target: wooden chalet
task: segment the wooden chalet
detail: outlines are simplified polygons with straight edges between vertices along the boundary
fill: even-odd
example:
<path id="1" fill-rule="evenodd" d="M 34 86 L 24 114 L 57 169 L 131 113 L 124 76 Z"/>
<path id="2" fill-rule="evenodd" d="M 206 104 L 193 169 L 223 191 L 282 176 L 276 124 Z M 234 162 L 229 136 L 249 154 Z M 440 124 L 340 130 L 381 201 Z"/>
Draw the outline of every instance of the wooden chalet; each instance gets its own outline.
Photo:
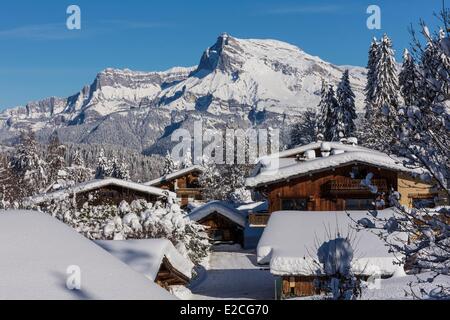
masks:
<path id="1" fill-rule="evenodd" d="M 241 212 L 227 204 L 219 201 L 212 201 L 193 210 L 188 217 L 192 220 L 206 226 L 209 237 L 212 243 L 235 243 L 243 245 L 244 237 L 244 231 L 246 224 L 245 219 Z"/>
<path id="2" fill-rule="evenodd" d="M 166 198 L 170 196 L 175 197 L 171 192 L 158 188 L 144 185 L 128 181 L 112 178 L 94 180 L 76 185 L 71 187 L 54 192 L 40 195 L 27 199 L 26 202 L 31 205 L 39 205 L 54 202 L 66 198 L 72 199 L 79 209 L 87 202 L 91 205 L 95 206 L 104 205 L 118 205 L 123 201 L 130 203 L 136 200 L 145 200 L 148 202 L 156 202 L 157 200 Z"/>
<path id="3" fill-rule="evenodd" d="M 177 171 L 148 182 L 143 185 L 156 187 L 176 193 L 177 196 L 180 200 L 181 206 L 184 207 L 190 203 L 194 201 L 202 201 L 202 189 L 198 181 L 199 176 L 203 173 L 203 167 L 197 165 Z"/>
<path id="4" fill-rule="evenodd" d="M 418 176 L 425 172 L 421 170 L 408 168 L 403 165 L 403 160 L 383 153 L 358 146 L 334 142 L 320 142 L 285 151 L 261 160 L 252 176 L 248 178 L 246 182 L 247 186 L 258 192 L 268 199 L 269 205 L 269 214 L 276 211 L 348 211 L 374 209 L 373 203 L 378 203 L 378 209 L 383 209 L 388 203 L 388 194 L 393 191 L 397 191 L 401 197 L 400 201 L 404 206 L 422 205 L 433 206 L 443 204 L 448 201 L 432 184 L 421 181 Z M 267 215 L 265 221 L 260 217 L 249 217 L 262 225 L 267 223 Z"/>
<path id="5" fill-rule="evenodd" d="M 399 256 L 389 251 L 389 247 L 372 232 L 355 232 L 353 221 L 344 214 L 338 214 L 334 211 L 313 212 L 303 211 L 284 211 L 273 213 L 257 246 L 257 263 L 263 265 L 269 265 L 270 271 L 275 280 L 276 298 L 281 299 L 318 295 L 325 293 L 319 284 L 329 280 L 332 275 L 327 275 L 318 257 L 324 254 L 322 250 L 325 246 L 332 253 L 333 248 L 343 256 L 342 249 L 334 245 L 324 244 L 334 240 L 330 233 L 334 234 L 338 229 L 341 236 L 335 237 L 348 237 L 352 247 L 350 268 L 355 277 L 362 280 L 366 280 L 370 277 L 379 278 L 388 278 L 395 274 L 402 274 L 403 266 L 397 264 Z M 356 221 L 367 217 L 367 211 L 353 211 L 349 214 Z M 379 218 L 387 218 L 393 215 L 392 209 L 379 210 Z M 396 233 L 393 239 L 400 241 L 407 241 L 407 234 Z"/>
<path id="6" fill-rule="evenodd" d="M 170 291 L 170 286 L 179 285 L 187 285 L 191 281 L 194 265 L 191 261 L 180 254 L 169 240 L 163 239 L 146 239 L 143 240 L 107 241 L 96 241 L 97 244 L 117 258 L 125 263 L 138 272 L 142 274 L 162 287 Z"/>

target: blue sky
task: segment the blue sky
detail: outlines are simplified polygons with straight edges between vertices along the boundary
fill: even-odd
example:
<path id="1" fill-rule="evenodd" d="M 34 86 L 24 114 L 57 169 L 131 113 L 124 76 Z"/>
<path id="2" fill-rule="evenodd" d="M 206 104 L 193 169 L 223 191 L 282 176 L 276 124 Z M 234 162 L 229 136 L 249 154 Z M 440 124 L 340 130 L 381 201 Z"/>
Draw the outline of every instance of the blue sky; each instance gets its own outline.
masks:
<path id="1" fill-rule="evenodd" d="M 78 91 L 84 84 L 90 84 L 99 71 L 108 67 L 123 68 L 147 71 L 167 69 L 175 65 L 188 66 L 197 64 L 204 49 L 213 44 L 220 33 L 225 32 L 239 38 L 272 38 L 295 44 L 307 52 L 336 64 L 365 65 L 370 39 L 385 32 L 391 36 L 399 57 L 403 48 L 408 47 L 410 41 L 408 27 L 412 22 L 416 27 L 420 18 L 435 23 L 433 12 L 440 10 L 442 0 L 303 0 L 291 1 L 247 0 L 233 1 L 177 0 L 159 1 L 137 0 L 118 1 L 94 0 L 39 0 L 2 1 L 0 8 L 0 109 L 51 96 L 68 96 Z M 66 10 L 71 3 L 81 7 L 82 30 L 68 31 L 65 26 L 67 17 Z M 367 17 L 366 10 L 370 4 L 380 5 L 382 12 L 382 30 L 367 30 L 366 23 Z"/>

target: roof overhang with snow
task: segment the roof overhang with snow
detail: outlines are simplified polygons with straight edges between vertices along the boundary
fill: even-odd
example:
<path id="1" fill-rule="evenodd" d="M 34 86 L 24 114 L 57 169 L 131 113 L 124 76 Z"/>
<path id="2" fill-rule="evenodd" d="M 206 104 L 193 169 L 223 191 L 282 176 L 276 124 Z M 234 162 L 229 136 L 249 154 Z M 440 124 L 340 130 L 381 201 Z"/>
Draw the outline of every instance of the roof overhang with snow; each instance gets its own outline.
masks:
<path id="1" fill-rule="evenodd" d="M 352 271 L 356 274 L 363 275 L 393 275 L 399 268 L 397 257 L 389 251 L 389 247 L 374 233 L 368 230 L 355 231 L 356 221 L 369 217 L 368 211 L 354 211 L 348 216 L 346 212 L 314 212 L 280 211 L 272 214 L 257 247 L 257 258 L 259 264 L 270 264 L 271 274 L 286 276 L 292 275 L 299 276 L 310 276 L 316 274 L 318 257 L 317 251 L 321 244 L 338 237 L 350 237 L 353 249 Z M 377 212 L 379 218 L 388 218 L 394 216 L 394 211 L 389 209 Z M 397 234 L 391 236 L 406 240 L 407 234 Z"/>
<path id="2" fill-rule="evenodd" d="M 323 146 L 324 143 L 328 145 L 331 149 L 342 150 L 346 152 L 364 152 L 384 154 L 375 150 L 352 144 L 345 144 L 341 142 L 324 142 L 318 141 L 320 142 L 315 142 L 305 145 L 300 146 L 290 149 L 282 151 L 276 154 L 271 155 L 268 157 L 277 158 L 285 158 L 294 157 L 305 152 L 309 150 L 320 150 Z"/>
<path id="3" fill-rule="evenodd" d="M 293 159 L 270 158 L 262 161 L 264 164 L 261 163 L 258 172 L 253 176 L 246 179 L 246 186 L 252 188 L 263 186 L 280 182 L 288 179 L 292 179 L 340 167 L 357 163 L 369 165 L 376 167 L 394 171 L 411 173 L 412 174 L 421 174 L 425 172 L 424 170 L 406 167 L 403 163 L 405 159 L 403 159 L 378 152 L 348 151 L 343 153 L 331 155 L 310 160 L 300 161 Z"/>
<path id="4" fill-rule="evenodd" d="M 178 178 L 184 176 L 193 172 L 197 172 L 201 173 L 205 172 L 203 167 L 198 165 L 194 165 L 194 166 L 188 168 L 182 169 L 167 175 L 158 178 L 145 183 L 144 184 L 144 185 L 149 186 L 156 186 L 162 183 L 170 181 Z"/>
<path id="5" fill-rule="evenodd" d="M 51 193 L 35 196 L 30 198 L 25 201 L 28 204 L 35 205 L 53 200 L 66 198 L 69 195 L 83 193 L 95 190 L 109 186 L 114 186 L 132 190 L 138 192 L 144 193 L 153 196 L 165 198 L 170 197 L 174 198 L 177 196 L 172 192 L 154 187 L 128 181 L 112 178 L 108 178 L 104 179 L 99 179 L 90 181 Z"/>
<path id="6" fill-rule="evenodd" d="M 245 228 L 246 222 L 244 217 L 242 213 L 236 209 L 220 201 L 212 201 L 193 210 L 187 217 L 192 220 L 197 222 L 202 220 L 212 214 L 217 213 L 237 224 L 243 228 Z"/>
<path id="7" fill-rule="evenodd" d="M 192 278 L 192 272 L 195 265 L 188 259 L 180 254 L 169 240 L 163 239 L 146 239 L 142 240 L 107 241 L 96 241 L 97 244 L 114 256 L 128 265 L 134 270 L 144 275 L 150 279 L 155 281 L 165 257 L 172 267 L 181 274 L 188 280 Z"/>

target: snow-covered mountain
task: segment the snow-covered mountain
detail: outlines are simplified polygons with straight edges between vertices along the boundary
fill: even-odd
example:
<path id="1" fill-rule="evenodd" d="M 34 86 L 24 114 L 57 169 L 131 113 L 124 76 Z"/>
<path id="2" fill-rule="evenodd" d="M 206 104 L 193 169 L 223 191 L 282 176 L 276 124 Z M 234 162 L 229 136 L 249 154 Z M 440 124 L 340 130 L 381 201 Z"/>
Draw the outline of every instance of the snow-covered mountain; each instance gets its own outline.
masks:
<path id="1" fill-rule="evenodd" d="M 214 45 L 204 52 L 198 66 L 189 68 L 178 67 L 162 72 L 138 72 L 127 70 L 107 69 L 99 73 L 93 83 L 69 98 L 50 98 L 30 103 L 26 106 L 9 109 L 0 114 L 0 136 L 3 141 L 13 138 L 21 127 L 31 127 L 42 134 L 58 128 L 63 140 L 75 143 L 91 143 L 104 142 L 129 146 L 143 150 L 150 148 L 160 139 L 166 137 L 170 131 L 200 117 L 208 118 L 210 123 L 225 124 L 238 122 L 240 126 L 262 125 L 281 126 L 280 121 L 291 121 L 289 115 L 295 115 L 309 107 L 317 107 L 322 78 L 337 85 L 345 68 L 350 68 L 351 82 L 356 95 L 357 106 L 360 110 L 363 105 L 363 90 L 365 83 L 365 69 L 358 67 L 341 67 L 333 65 L 306 53 L 297 47 L 283 42 L 271 40 L 238 39 L 223 33 Z"/>

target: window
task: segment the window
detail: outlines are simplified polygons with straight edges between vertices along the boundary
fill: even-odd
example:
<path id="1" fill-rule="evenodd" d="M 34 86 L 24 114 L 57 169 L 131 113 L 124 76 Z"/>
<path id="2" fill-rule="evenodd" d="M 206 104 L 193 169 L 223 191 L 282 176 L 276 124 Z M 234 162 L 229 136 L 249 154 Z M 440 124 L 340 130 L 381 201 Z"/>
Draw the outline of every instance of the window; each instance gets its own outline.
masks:
<path id="1" fill-rule="evenodd" d="M 288 211 L 305 211 L 309 210 L 307 205 L 308 201 L 307 199 L 282 199 L 282 201 L 281 210 Z"/>
<path id="2" fill-rule="evenodd" d="M 374 209 L 374 199 L 345 199 L 345 210 L 370 210 Z"/>
<path id="3" fill-rule="evenodd" d="M 435 204 L 434 198 L 430 198 L 432 197 L 428 198 L 424 198 L 420 199 L 414 198 L 412 200 L 414 209 L 415 208 L 419 208 L 417 209 L 426 208 L 435 208 L 436 205 Z"/>

